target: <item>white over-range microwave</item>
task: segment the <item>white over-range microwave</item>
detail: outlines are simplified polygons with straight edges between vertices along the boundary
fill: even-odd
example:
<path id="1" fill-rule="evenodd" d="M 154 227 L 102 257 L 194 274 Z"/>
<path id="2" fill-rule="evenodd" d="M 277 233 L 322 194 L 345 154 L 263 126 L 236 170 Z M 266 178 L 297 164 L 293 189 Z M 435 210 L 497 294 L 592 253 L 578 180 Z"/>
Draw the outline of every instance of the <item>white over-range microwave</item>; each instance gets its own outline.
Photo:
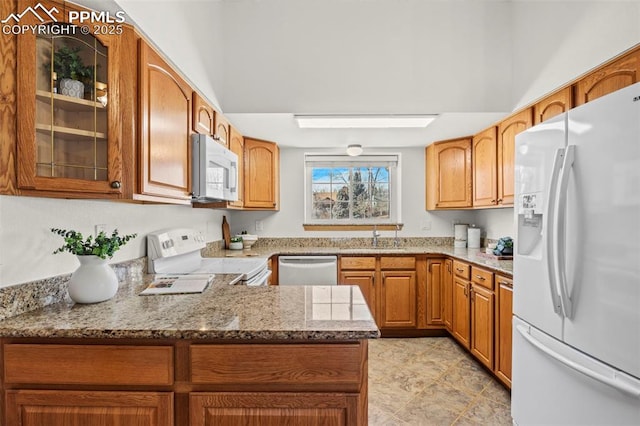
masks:
<path id="1" fill-rule="evenodd" d="M 236 201 L 238 197 L 238 159 L 237 155 L 206 135 L 194 134 L 192 138 L 192 176 L 193 202 L 228 201 Z"/>

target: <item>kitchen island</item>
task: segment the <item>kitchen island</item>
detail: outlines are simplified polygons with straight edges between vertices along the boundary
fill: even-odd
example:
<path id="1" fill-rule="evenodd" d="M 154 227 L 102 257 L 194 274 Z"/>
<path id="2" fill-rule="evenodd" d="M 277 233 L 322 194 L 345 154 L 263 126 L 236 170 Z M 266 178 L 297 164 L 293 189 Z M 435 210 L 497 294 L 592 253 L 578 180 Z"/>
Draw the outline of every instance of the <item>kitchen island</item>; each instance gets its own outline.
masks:
<path id="1" fill-rule="evenodd" d="M 152 425 L 265 424 L 367 424 L 367 339 L 379 337 L 379 333 L 358 286 L 320 287 L 250 287 L 229 285 L 236 277 L 229 275 L 218 275 L 202 294 L 138 296 L 152 278 L 147 276 L 123 284 L 112 300 L 92 306 L 63 302 L 1 321 L 3 425 L 121 424 Z"/>

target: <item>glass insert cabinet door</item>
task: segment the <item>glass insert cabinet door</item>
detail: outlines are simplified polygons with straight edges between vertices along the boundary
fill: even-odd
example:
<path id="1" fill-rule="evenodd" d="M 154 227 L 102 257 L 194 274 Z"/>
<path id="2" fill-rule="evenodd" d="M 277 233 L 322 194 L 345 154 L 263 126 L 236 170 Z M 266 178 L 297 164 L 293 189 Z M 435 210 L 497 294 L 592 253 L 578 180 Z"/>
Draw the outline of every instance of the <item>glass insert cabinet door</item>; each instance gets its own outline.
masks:
<path id="1" fill-rule="evenodd" d="M 120 192 L 121 158 L 117 131 L 119 124 L 114 112 L 116 101 L 111 95 L 118 90 L 109 83 L 114 81 L 112 61 L 114 39 L 108 37 L 98 38 L 92 35 L 70 30 L 70 26 L 64 23 L 54 22 L 45 25 L 52 30 L 32 35 L 19 35 L 18 40 L 18 74 L 20 99 L 18 110 L 19 147 L 18 156 L 18 183 L 20 187 L 26 189 L 116 194 Z"/>

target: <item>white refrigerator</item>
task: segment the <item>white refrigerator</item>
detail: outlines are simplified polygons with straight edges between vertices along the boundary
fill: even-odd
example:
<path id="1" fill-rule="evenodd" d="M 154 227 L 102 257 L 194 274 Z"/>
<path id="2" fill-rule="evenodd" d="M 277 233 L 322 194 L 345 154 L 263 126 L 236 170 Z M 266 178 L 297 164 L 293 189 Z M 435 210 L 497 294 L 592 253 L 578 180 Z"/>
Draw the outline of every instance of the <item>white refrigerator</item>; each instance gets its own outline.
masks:
<path id="1" fill-rule="evenodd" d="M 516 228 L 514 264 L 512 411 L 514 423 L 521 425 L 640 425 L 640 83 L 602 97 L 531 128 L 516 137 L 515 180 L 516 199 L 514 208 Z"/>

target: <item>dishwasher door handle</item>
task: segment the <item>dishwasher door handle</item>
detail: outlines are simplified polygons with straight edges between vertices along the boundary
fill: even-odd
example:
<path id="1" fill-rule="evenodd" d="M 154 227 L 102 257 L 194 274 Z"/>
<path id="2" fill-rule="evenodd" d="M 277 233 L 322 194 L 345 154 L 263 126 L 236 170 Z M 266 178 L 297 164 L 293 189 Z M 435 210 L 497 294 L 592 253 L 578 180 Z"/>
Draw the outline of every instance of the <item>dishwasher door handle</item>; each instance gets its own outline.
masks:
<path id="1" fill-rule="evenodd" d="M 333 263 L 337 261 L 337 256 L 279 256 L 278 260 L 280 263 L 303 264 Z"/>

